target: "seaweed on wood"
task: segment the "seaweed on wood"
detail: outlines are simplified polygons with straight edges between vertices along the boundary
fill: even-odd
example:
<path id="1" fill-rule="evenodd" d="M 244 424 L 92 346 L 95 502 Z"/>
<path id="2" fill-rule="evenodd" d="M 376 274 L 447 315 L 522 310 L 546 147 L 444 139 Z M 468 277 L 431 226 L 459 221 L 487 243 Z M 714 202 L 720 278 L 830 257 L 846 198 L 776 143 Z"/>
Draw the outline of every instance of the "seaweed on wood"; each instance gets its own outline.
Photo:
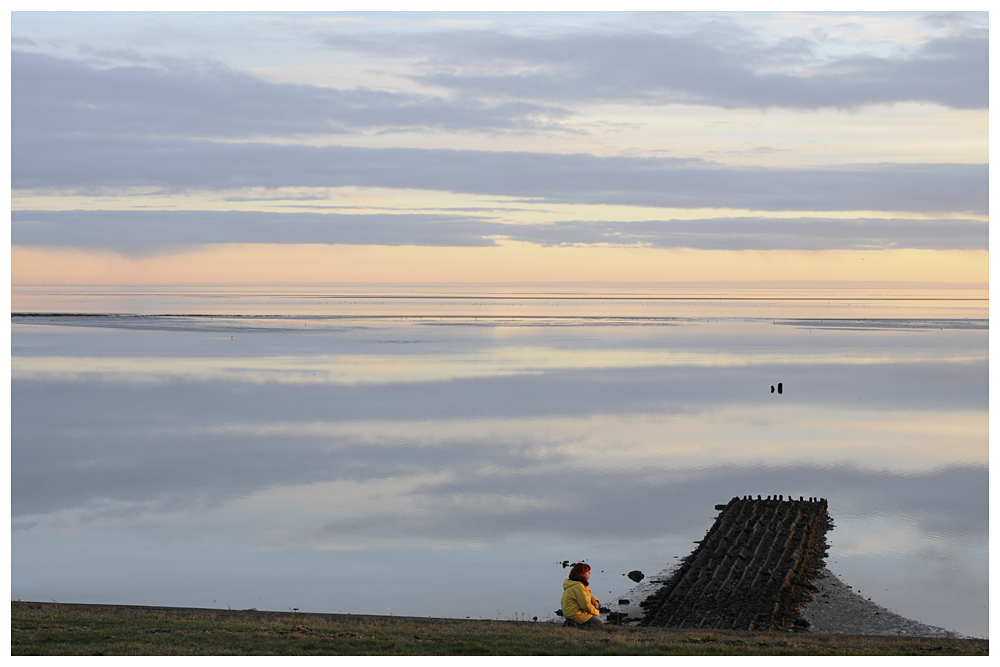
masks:
<path id="1" fill-rule="evenodd" d="M 721 512 L 705 537 L 660 589 L 641 604 L 646 611 L 642 625 L 663 627 L 762 630 L 786 630 L 807 629 L 809 625 L 798 613 L 816 590 L 812 583 L 824 566 L 828 548 L 825 534 L 833 527 L 825 499 L 786 500 L 781 496 L 754 499 L 746 496 L 715 507 Z"/>

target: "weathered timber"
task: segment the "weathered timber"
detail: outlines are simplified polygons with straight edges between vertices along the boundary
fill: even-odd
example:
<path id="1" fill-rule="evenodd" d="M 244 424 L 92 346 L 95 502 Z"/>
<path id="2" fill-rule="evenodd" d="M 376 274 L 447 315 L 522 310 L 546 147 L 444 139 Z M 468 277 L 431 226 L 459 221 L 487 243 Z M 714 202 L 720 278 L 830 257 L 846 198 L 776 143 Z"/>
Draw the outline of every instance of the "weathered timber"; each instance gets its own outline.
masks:
<path id="1" fill-rule="evenodd" d="M 799 611 L 816 590 L 812 583 L 824 566 L 828 548 L 825 535 L 833 526 L 825 499 L 784 500 L 782 496 L 769 496 L 767 500 L 746 496 L 715 507 L 721 512 L 696 549 L 684 559 L 664 585 L 640 604 L 646 611 L 641 623 L 648 626 L 684 628 L 763 630 L 792 630 L 808 628 L 808 622 L 801 618 Z"/>

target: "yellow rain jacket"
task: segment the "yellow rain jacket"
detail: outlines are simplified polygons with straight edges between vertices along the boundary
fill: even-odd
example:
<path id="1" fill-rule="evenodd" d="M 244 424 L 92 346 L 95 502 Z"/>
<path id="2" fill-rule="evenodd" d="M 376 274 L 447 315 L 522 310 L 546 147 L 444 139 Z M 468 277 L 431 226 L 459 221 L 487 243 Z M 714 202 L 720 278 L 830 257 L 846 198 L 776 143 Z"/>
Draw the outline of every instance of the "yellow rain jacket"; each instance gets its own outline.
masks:
<path id="1" fill-rule="evenodd" d="M 591 595 L 591 590 L 581 582 L 568 579 L 563 582 L 564 591 L 561 604 L 562 610 L 565 618 L 582 624 L 587 622 L 594 616 L 599 616 L 599 611 L 596 607 L 598 600 Z"/>

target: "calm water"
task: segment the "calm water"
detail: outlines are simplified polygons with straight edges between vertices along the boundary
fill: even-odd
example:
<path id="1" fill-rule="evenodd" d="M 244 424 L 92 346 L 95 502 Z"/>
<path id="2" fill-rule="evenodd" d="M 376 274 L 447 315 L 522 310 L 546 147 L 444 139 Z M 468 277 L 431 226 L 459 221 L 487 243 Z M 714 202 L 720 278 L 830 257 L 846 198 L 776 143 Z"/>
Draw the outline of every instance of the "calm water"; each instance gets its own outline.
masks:
<path id="1" fill-rule="evenodd" d="M 443 290 L 406 293 L 372 289 L 345 291 L 62 292 L 22 290 L 12 294 L 14 312 L 78 314 L 12 317 L 12 597 L 22 599 L 496 618 L 551 617 L 561 596 L 562 561 L 585 559 L 595 566 L 594 591 L 606 600 L 632 587 L 622 573 L 635 569 L 654 574 L 690 552 L 715 517 L 714 505 L 743 494 L 826 496 L 835 522 L 828 565 L 862 594 L 911 618 L 977 636 L 988 635 L 988 299 L 979 292 L 721 292 Z"/>

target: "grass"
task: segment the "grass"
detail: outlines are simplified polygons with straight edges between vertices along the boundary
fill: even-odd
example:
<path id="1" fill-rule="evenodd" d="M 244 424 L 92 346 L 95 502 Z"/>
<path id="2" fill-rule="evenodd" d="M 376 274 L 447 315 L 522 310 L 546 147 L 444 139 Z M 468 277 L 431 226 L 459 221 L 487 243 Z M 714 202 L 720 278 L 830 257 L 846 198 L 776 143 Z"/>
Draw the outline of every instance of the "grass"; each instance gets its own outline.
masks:
<path id="1" fill-rule="evenodd" d="M 757 633 L 611 627 L 596 631 L 584 631 L 555 624 L 513 621 L 424 619 L 245 611 L 181 610 L 137 607 L 11 602 L 11 655 L 886 655 L 988 655 L 988 640 L 881 638 L 802 633 Z"/>

